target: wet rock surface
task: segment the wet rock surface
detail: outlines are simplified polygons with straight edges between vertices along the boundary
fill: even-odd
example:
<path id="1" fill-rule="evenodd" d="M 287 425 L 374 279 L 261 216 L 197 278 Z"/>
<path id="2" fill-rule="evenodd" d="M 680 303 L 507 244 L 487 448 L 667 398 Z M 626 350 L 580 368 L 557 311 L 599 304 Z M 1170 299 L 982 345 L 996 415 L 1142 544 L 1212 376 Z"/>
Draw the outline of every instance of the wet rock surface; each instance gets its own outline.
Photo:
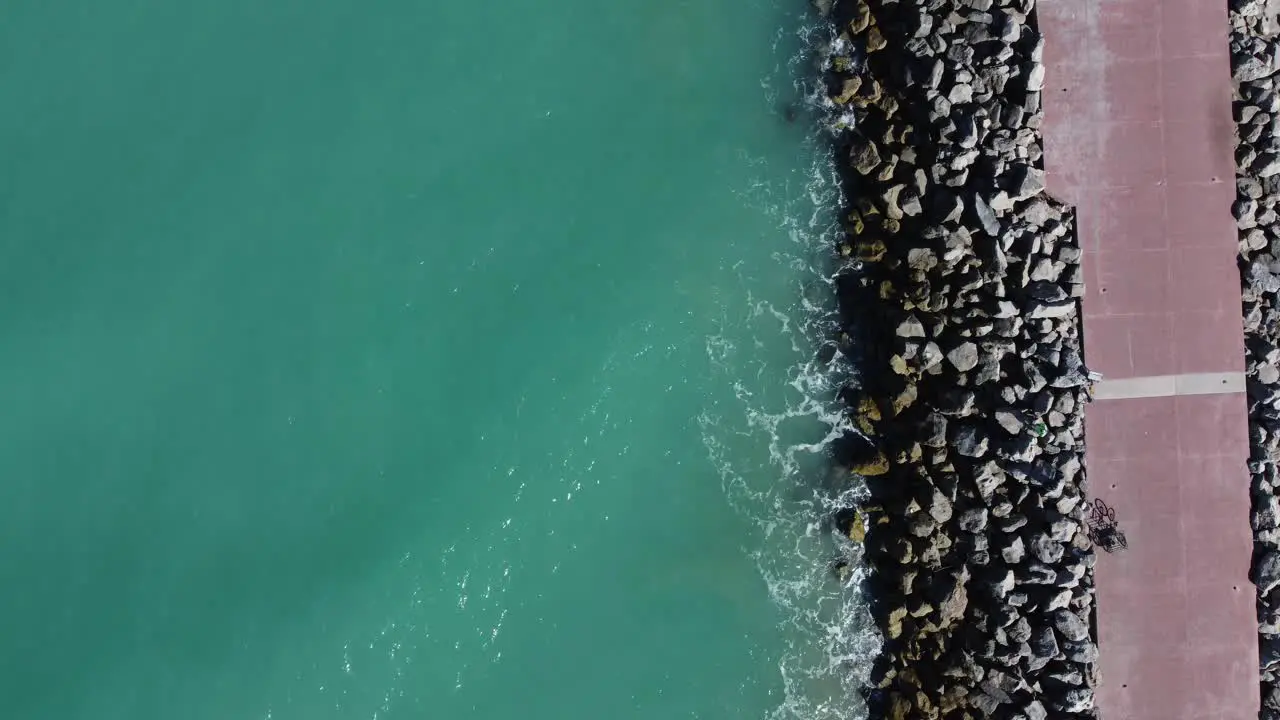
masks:
<path id="1" fill-rule="evenodd" d="M 822 54 L 829 121 L 848 199 L 836 248 L 840 349 L 859 369 L 842 393 L 850 428 L 837 450 L 836 464 L 865 478 L 870 497 L 854 511 L 837 513 L 840 529 L 862 545 L 871 570 L 866 589 L 885 642 L 866 693 L 873 718 L 1093 718 L 1096 650 L 1092 634 L 1094 552 L 1084 522 L 1083 417 L 1090 377 L 1082 362 L 1078 302 L 1083 290 L 1072 211 L 1045 195 L 1040 134 L 1043 42 L 1036 27 L 1032 0 L 840 0 L 817 4 L 834 27 Z"/>
<path id="2" fill-rule="evenodd" d="M 1280 119 L 1280 98 L 1276 72 L 1280 69 L 1280 4 L 1266 0 L 1231 0 L 1229 7 L 1232 76 L 1236 83 L 1233 111 L 1237 132 L 1235 153 L 1237 199 L 1232 209 L 1238 228 L 1246 358 L 1246 385 L 1250 428 L 1251 522 L 1255 540 L 1251 577 L 1256 586 L 1260 641 L 1261 718 L 1280 720 L 1280 512 L 1280 478 L 1277 473 L 1277 460 L 1280 456 L 1280 301 L 1280 160 L 1280 138 L 1276 124 Z"/>

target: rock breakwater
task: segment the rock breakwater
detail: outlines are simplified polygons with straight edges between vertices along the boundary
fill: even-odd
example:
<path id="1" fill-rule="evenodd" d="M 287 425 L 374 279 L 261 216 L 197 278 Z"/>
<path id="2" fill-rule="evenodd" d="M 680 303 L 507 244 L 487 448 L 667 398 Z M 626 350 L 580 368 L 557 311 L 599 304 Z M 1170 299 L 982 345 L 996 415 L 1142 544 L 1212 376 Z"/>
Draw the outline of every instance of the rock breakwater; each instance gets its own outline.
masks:
<path id="1" fill-rule="evenodd" d="M 1232 209 L 1238 226 L 1245 342 L 1247 391 L 1250 430 L 1251 522 L 1255 540 L 1251 578 L 1256 585 L 1260 640 L 1261 717 L 1265 720 L 1280 720 L 1280 472 L 1276 471 L 1280 450 L 1280 235 L 1280 136 L 1276 128 L 1280 118 L 1280 31 L 1279 6 L 1265 0 L 1230 0 L 1229 9 L 1232 74 L 1235 85 L 1233 113 L 1237 128 L 1235 156 L 1237 199 Z"/>
<path id="2" fill-rule="evenodd" d="M 842 392 L 852 429 L 836 447 L 837 464 L 867 479 L 869 499 L 837 514 L 837 525 L 866 550 L 872 613 L 885 639 L 866 698 L 874 718 L 1081 718 L 1094 716 L 1093 552 L 1084 519 L 1083 416 L 1090 379 L 1082 360 L 1078 306 L 1083 287 L 1071 211 L 1044 194 L 1040 133 L 1043 47 L 1030 0 L 841 0 L 817 4 L 833 29 L 822 54 L 829 125 L 834 135 L 848 202 L 837 247 L 838 343 L 860 373 Z"/>

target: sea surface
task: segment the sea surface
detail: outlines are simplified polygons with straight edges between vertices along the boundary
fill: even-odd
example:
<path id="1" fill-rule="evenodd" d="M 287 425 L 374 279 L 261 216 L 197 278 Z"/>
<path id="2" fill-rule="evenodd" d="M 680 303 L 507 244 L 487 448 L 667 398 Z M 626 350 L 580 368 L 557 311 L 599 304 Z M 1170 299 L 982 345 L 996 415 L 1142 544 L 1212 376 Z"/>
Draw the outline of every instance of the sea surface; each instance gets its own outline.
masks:
<path id="1" fill-rule="evenodd" d="M 837 545 L 820 519 L 835 494 L 857 490 L 829 473 L 823 444 L 833 434 L 827 366 L 815 360 L 831 293 L 822 279 L 837 196 L 824 141 L 804 100 L 812 19 L 804 0 L 448 3 L 417 0 L 17 1 L 0 18 L 0 714 L 21 720 L 634 719 L 858 718 L 857 686 L 874 645 L 858 595 L 827 569 Z"/>

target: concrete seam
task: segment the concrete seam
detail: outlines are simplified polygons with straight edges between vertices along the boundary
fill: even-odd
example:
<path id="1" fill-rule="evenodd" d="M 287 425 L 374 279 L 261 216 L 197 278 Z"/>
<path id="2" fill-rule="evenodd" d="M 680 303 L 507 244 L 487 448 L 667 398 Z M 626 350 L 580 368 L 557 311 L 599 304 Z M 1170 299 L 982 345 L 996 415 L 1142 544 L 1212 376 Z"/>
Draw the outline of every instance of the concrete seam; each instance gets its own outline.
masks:
<path id="1" fill-rule="evenodd" d="M 1245 391 L 1245 375 L 1242 371 L 1212 373 L 1193 373 L 1173 375 L 1149 376 L 1103 380 L 1095 386 L 1093 396 L 1095 400 L 1103 400 L 1217 394 L 1231 394 Z"/>

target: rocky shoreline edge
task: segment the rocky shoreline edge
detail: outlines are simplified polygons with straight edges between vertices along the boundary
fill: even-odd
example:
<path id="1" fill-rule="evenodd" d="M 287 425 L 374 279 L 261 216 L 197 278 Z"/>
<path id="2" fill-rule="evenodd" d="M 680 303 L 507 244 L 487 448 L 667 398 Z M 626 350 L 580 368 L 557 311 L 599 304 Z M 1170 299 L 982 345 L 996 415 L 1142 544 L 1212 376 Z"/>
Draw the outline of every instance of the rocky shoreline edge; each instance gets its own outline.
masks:
<path id="1" fill-rule="evenodd" d="M 826 113 L 847 200 L 836 245 L 837 344 L 857 369 L 839 394 L 852 427 L 833 452 L 838 470 L 864 478 L 869 492 L 861 505 L 836 512 L 838 530 L 863 546 L 870 573 L 865 590 L 884 642 L 865 693 L 872 718 L 1095 718 L 1094 553 L 1086 522 L 1083 416 L 1091 379 L 1082 361 L 1079 298 L 1084 292 L 1071 211 L 1044 194 L 1040 128 L 1044 70 L 1033 0 L 813 0 L 832 29 L 820 48 Z"/>
<path id="2" fill-rule="evenodd" d="M 1236 199 L 1233 210 L 1239 234 L 1239 264 L 1241 272 L 1250 448 L 1251 524 L 1255 539 L 1250 578 L 1256 584 L 1260 650 L 1261 719 L 1280 720 L 1280 472 L 1276 469 L 1280 453 L 1280 289 L 1280 135 L 1276 124 L 1280 118 L 1280 23 L 1265 0 L 1232 0 L 1228 3 L 1232 75 L 1234 83 L 1233 114 L 1236 125 Z"/>

